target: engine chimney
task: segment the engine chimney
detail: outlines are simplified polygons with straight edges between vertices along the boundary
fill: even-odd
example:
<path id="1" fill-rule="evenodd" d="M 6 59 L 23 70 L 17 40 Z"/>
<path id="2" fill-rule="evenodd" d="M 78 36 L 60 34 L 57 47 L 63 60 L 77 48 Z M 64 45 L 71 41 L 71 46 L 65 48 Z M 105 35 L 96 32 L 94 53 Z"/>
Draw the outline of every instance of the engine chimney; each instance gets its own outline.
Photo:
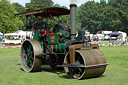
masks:
<path id="1" fill-rule="evenodd" d="M 71 26 L 71 40 L 75 40 L 74 39 L 76 35 L 76 9 L 77 5 L 75 4 L 70 4 L 70 14 Z"/>

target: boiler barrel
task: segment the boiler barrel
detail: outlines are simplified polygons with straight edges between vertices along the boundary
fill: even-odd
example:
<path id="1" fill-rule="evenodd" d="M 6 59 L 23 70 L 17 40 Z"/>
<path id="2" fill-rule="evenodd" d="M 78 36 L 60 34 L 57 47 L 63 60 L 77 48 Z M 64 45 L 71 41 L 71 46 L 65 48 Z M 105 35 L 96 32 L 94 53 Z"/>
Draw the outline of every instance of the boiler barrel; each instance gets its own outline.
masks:
<path id="1" fill-rule="evenodd" d="M 62 44 L 55 45 L 51 45 L 51 48 L 53 52 L 60 53 L 64 53 L 65 51 L 65 43 L 60 43 Z"/>

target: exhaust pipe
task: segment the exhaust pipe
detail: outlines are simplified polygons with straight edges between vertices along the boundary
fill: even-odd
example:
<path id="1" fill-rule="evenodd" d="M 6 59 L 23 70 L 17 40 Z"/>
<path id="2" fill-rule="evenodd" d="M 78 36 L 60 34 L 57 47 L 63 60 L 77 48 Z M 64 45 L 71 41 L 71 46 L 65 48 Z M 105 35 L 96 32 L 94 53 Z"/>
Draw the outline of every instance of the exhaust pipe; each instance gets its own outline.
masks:
<path id="1" fill-rule="evenodd" d="M 71 40 L 74 40 L 76 36 L 76 9 L 77 5 L 75 4 L 70 4 L 70 15 L 71 27 Z"/>

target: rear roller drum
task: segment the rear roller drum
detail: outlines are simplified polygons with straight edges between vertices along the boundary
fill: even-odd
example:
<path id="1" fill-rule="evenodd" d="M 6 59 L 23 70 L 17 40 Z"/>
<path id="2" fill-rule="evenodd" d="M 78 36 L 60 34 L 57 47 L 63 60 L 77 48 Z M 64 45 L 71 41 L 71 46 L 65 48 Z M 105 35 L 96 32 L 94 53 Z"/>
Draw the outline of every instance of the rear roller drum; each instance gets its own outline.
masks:
<path id="1" fill-rule="evenodd" d="M 37 58 L 36 59 L 36 55 L 42 54 L 42 51 L 40 43 L 36 40 L 32 39 L 34 40 L 26 40 L 22 43 L 21 50 L 21 64 L 23 68 L 24 71 L 29 72 L 39 71 L 41 64 L 41 60 Z"/>
<path id="2" fill-rule="evenodd" d="M 106 62 L 105 58 L 102 52 L 97 49 L 91 49 L 89 50 L 76 50 L 75 55 L 75 64 L 80 64 L 86 66 L 96 65 L 101 64 L 105 64 Z M 68 75 L 70 78 L 76 79 L 80 79 L 94 77 L 101 76 L 104 72 L 106 68 L 106 66 L 104 66 L 104 67 L 87 69 L 84 67 L 64 67 L 65 71 Z M 70 63 L 70 59 L 69 54 L 68 52 L 66 56 L 65 55 L 64 63 Z"/>

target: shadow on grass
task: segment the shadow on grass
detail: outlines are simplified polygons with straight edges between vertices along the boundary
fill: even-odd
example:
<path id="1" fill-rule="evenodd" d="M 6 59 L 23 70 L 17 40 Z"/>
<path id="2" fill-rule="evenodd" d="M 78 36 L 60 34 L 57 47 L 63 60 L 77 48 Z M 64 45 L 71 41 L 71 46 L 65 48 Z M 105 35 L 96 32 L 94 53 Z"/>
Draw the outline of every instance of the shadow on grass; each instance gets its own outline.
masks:
<path id="1" fill-rule="evenodd" d="M 67 76 L 69 75 L 63 74 L 65 73 L 64 69 L 60 70 L 53 70 L 50 66 L 46 65 L 42 65 L 39 71 L 33 72 L 30 73 L 42 72 L 43 72 L 43 71 L 57 74 L 60 78 L 71 79 Z M 23 68 L 20 68 L 21 71 L 24 71 Z M 17 65 L 19 65 L 18 63 Z"/>
<path id="2" fill-rule="evenodd" d="M 20 63 L 16 65 L 22 65 Z"/>
<path id="3" fill-rule="evenodd" d="M 23 68 L 20 68 L 21 71 L 24 71 Z"/>
<path id="4" fill-rule="evenodd" d="M 63 70 L 54 70 L 50 66 L 47 65 L 42 65 L 39 71 L 36 71 L 36 72 L 31 72 L 31 73 L 36 73 L 36 72 L 43 72 L 43 71 L 57 74 L 60 78 L 64 78 L 64 79 L 70 79 L 69 76 L 65 73 L 64 69 Z M 87 81 L 89 79 L 90 80 L 90 79 L 98 79 L 98 78 L 102 78 L 105 77 L 105 75 L 102 75 L 97 77 L 86 78 Z M 20 68 L 21 71 L 24 71 L 23 68 Z M 84 79 L 81 79 L 81 80 L 84 80 Z M 65 73 L 65 74 L 64 73 Z"/>
<path id="5" fill-rule="evenodd" d="M 67 74 L 65 73 L 64 69 L 61 70 L 54 70 L 49 66 L 46 65 L 46 66 L 43 66 L 41 68 L 42 71 L 50 72 L 50 73 L 54 73 L 57 74 L 60 78 L 70 79 Z M 64 73 L 65 73 L 65 74 Z"/>
<path id="6" fill-rule="evenodd" d="M 81 79 L 82 80 L 86 80 L 84 79 L 88 80 L 101 78 L 105 77 L 105 75 L 100 75 L 102 76 L 93 77 Z"/>

